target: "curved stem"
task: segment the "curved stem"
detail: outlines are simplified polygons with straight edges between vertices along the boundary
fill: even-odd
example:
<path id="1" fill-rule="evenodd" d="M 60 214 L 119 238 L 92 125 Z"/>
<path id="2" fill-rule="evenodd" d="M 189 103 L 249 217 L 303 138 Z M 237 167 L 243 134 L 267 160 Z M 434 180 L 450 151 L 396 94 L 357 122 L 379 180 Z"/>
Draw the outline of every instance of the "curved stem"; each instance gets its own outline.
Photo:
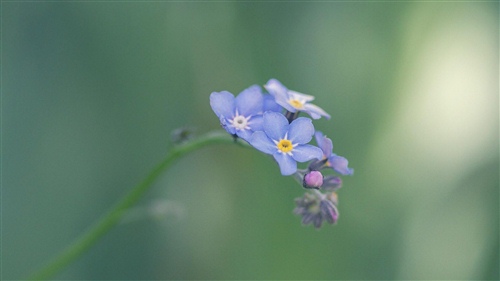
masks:
<path id="1" fill-rule="evenodd" d="M 109 212 L 105 214 L 83 234 L 44 267 L 29 277 L 32 280 L 45 280 L 50 278 L 56 274 L 80 256 L 101 238 L 105 234 L 120 221 L 126 210 L 135 204 L 145 193 L 151 187 L 153 182 L 180 157 L 188 153 L 211 144 L 233 143 L 245 146 L 247 145 L 237 141 L 225 132 L 211 132 L 192 140 L 186 142 L 173 148 L 163 161 L 158 164 L 142 182 L 137 185 L 116 204 Z"/>

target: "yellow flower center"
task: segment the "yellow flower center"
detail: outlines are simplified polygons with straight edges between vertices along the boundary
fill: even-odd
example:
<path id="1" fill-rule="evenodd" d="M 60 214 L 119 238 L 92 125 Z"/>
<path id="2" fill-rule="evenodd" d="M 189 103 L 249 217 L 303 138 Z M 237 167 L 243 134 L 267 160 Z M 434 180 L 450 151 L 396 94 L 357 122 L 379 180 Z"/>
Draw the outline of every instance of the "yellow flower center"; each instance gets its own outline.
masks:
<path id="1" fill-rule="evenodd" d="M 291 99 L 290 101 L 289 99 L 289 104 L 293 106 L 295 108 L 299 109 L 303 108 L 303 103 L 300 101 L 296 99 Z"/>
<path id="2" fill-rule="evenodd" d="M 290 140 L 283 139 L 279 141 L 277 145 L 278 148 L 281 152 L 286 153 L 290 152 L 293 148 L 293 146 Z"/>

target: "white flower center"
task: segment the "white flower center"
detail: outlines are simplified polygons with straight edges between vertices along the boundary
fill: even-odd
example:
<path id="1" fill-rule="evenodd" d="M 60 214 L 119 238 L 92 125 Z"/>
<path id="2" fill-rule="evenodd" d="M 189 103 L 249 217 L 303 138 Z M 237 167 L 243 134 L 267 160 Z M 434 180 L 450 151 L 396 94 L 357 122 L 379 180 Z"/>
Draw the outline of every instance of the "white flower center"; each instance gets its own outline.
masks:
<path id="1" fill-rule="evenodd" d="M 229 121 L 231 126 L 235 128 L 237 130 L 246 130 L 250 129 L 249 124 L 250 124 L 249 120 L 251 117 L 252 116 L 247 117 L 240 115 L 236 112 L 236 113 L 235 117 L 231 120 Z"/>

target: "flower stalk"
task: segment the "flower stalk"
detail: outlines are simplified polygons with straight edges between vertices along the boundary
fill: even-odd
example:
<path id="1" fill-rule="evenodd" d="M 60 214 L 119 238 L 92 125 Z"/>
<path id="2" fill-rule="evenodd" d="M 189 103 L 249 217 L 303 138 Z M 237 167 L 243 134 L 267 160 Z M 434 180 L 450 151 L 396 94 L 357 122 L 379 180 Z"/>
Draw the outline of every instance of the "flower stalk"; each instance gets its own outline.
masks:
<path id="1" fill-rule="evenodd" d="M 247 147 L 246 143 L 236 141 L 229 135 L 225 132 L 219 131 L 214 131 L 188 141 L 173 147 L 165 159 L 156 166 L 145 179 L 126 194 L 109 212 L 105 214 L 93 225 L 70 245 L 51 261 L 41 269 L 30 276 L 28 280 L 46 280 L 51 278 L 74 261 L 93 245 L 119 222 L 129 208 L 135 205 L 152 186 L 156 179 L 176 161 L 183 156 L 191 152 L 209 145 L 218 144 L 235 144 Z"/>

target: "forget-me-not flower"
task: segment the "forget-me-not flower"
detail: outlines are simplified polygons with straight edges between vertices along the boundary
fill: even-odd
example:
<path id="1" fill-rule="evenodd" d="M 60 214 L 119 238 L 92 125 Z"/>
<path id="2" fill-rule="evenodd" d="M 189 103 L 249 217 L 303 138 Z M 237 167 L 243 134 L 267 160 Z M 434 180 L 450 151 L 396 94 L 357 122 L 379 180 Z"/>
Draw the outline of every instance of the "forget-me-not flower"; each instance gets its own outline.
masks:
<path id="1" fill-rule="evenodd" d="M 262 130 L 262 116 L 264 105 L 264 99 L 260 86 L 254 85 L 242 91 L 235 99 L 234 95 L 227 91 L 217 92 L 213 92 L 210 96 L 210 104 L 213 110 L 220 120 L 220 123 L 227 132 L 248 141 L 253 132 L 256 131 Z"/>
<path id="2" fill-rule="evenodd" d="M 270 79 L 264 86 L 269 93 L 275 97 L 277 103 L 283 107 L 288 111 L 294 113 L 300 111 L 306 112 L 308 114 L 314 119 L 318 119 L 322 116 L 330 120 L 330 115 L 323 110 L 319 107 L 308 102 L 315 100 L 313 96 L 304 94 L 287 89 L 282 83 L 275 79 Z"/>
<path id="3" fill-rule="evenodd" d="M 315 134 L 316 141 L 318 145 L 321 149 L 323 153 L 323 158 L 322 162 L 324 162 L 324 166 L 331 168 L 341 175 L 352 175 L 354 171 L 353 169 L 348 167 L 348 160 L 341 156 L 339 156 L 332 152 L 333 150 L 333 145 L 331 139 L 327 138 L 322 132 L 318 131 Z M 314 162 L 311 166 L 315 166 Z"/>
<path id="4" fill-rule="evenodd" d="M 297 162 L 305 162 L 314 159 L 320 159 L 323 154 L 320 148 L 307 144 L 311 140 L 314 133 L 314 128 L 312 124 L 311 119 L 302 117 L 298 118 L 289 124 L 285 116 L 280 113 L 268 111 L 263 114 L 263 131 L 255 131 L 248 142 L 257 149 L 265 153 L 272 155 L 279 165 L 280 169 L 282 175 L 291 175 L 297 171 Z"/>

